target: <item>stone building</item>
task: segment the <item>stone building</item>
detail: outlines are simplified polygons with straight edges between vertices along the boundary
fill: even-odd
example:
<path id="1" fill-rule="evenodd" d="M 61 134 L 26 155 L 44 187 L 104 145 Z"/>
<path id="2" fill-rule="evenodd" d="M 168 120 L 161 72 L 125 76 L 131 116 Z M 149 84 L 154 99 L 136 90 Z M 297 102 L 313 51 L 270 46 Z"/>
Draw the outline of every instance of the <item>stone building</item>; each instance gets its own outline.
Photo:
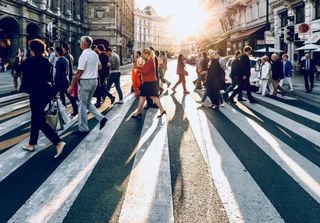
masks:
<path id="1" fill-rule="evenodd" d="M 135 50 L 140 50 L 144 48 L 153 47 L 156 49 L 167 51 L 174 51 L 174 48 L 176 41 L 171 28 L 171 21 L 170 17 L 161 17 L 157 15 L 153 7 L 148 6 L 143 9 L 144 10 L 136 9 L 135 12 Z"/>
<path id="2" fill-rule="evenodd" d="M 19 48 L 22 49 L 26 49 L 27 43 L 30 39 L 38 37 L 45 40 L 49 46 L 50 45 L 54 44 L 50 38 L 48 26 L 53 20 L 56 20 L 59 31 L 59 39 L 54 43 L 57 45 L 62 42 L 70 44 L 71 51 L 75 56 L 76 60 L 80 53 L 79 44 L 80 36 L 88 33 L 87 16 L 86 18 L 87 12 L 85 11 L 87 4 L 87 0 L 0 0 L 0 55 L 3 60 L 8 65 L 12 62 Z"/>
<path id="3" fill-rule="evenodd" d="M 114 49 L 118 53 L 120 57 L 122 62 L 130 60 L 133 46 L 134 38 L 134 0 L 88 0 L 88 15 L 89 35 L 92 36 L 95 41 L 95 45 L 101 43 Z"/>

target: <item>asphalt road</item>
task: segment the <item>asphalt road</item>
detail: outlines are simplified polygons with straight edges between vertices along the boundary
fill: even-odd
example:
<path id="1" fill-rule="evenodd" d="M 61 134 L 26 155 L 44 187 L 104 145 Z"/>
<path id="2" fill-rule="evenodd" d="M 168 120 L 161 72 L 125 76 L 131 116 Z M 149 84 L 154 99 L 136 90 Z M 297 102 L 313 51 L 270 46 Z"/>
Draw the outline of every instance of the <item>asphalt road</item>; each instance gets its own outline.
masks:
<path id="1" fill-rule="evenodd" d="M 26 95 L 18 94 L 11 96 L 5 84 L 1 85 L 0 110 L 0 222 L 162 222 L 316 222 L 320 222 L 320 114 L 319 104 L 291 95 L 283 97 L 264 97 L 254 94 L 259 104 L 239 103 L 232 105 L 228 104 L 215 111 L 206 108 L 211 103 L 207 100 L 203 106 L 195 102 L 203 95 L 202 91 L 193 91 L 192 81 L 196 76 L 193 66 L 187 66 L 189 73 L 187 87 L 191 93 L 185 96 L 180 85 L 175 95 L 167 86 L 160 99 L 168 114 L 159 120 L 157 110 L 149 109 L 144 111 L 140 120 L 130 118 L 137 106 L 138 101 L 130 93 L 130 66 L 123 68 L 124 74 L 121 78 L 122 87 L 126 95 L 124 105 L 111 105 L 107 99 L 100 109 L 109 119 L 105 128 L 100 131 L 96 120 L 89 114 L 91 133 L 84 137 L 71 135 L 78 128 L 76 118 L 59 133 L 67 145 L 60 159 L 53 159 L 54 147 L 41 135 L 39 142 L 39 149 L 33 153 L 22 152 L 21 146 L 27 142 L 30 130 L 30 116 Z M 171 60 L 166 77 L 174 84 L 177 79 L 175 72 L 176 60 Z"/>

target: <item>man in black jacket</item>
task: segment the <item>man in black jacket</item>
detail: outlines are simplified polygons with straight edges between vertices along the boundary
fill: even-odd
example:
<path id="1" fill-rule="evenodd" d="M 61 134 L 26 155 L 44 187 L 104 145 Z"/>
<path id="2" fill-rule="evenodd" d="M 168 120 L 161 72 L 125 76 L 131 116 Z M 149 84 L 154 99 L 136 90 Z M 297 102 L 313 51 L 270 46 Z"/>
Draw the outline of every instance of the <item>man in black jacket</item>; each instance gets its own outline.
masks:
<path id="1" fill-rule="evenodd" d="M 250 62 L 249 55 L 251 55 L 252 49 L 250 46 L 246 46 L 243 51 L 244 51 L 243 55 L 240 58 L 240 69 L 238 78 L 239 80 L 239 86 L 232 94 L 229 98 L 230 101 L 233 101 L 233 98 L 238 94 L 244 89 L 246 90 L 248 99 L 249 99 L 250 103 L 256 103 L 256 101 L 253 97 L 251 93 L 251 88 L 249 80 L 250 80 L 251 68 Z M 242 99 L 243 101 L 245 100 L 243 99 Z"/>
<path id="2" fill-rule="evenodd" d="M 273 83 L 274 89 L 273 95 L 275 96 L 277 93 L 278 88 L 281 92 L 283 97 L 286 91 L 286 90 L 280 86 L 280 82 L 284 77 L 283 67 L 283 63 L 279 60 L 279 58 L 277 54 L 272 54 L 271 58 L 272 74 Z"/>
<path id="3" fill-rule="evenodd" d="M 305 59 L 301 61 L 301 66 L 300 70 L 303 75 L 304 75 L 305 85 L 306 92 L 308 93 L 312 92 L 314 85 L 314 75 L 316 71 L 316 65 L 315 61 L 310 58 L 310 54 L 308 53 L 305 54 Z"/>

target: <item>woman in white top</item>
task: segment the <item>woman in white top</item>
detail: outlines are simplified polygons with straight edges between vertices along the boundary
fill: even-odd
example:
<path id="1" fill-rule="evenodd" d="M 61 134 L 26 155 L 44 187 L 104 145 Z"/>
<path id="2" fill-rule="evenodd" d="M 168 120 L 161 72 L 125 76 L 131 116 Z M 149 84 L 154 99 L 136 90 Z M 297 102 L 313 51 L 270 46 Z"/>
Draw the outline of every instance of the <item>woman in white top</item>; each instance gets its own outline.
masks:
<path id="1" fill-rule="evenodd" d="M 263 95 L 261 96 L 265 96 L 268 83 L 271 76 L 270 74 L 271 70 L 271 63 L 270 65 L 268 56 L 264 56 L 261 58 L 260 73 L 260 87 L 259 92 Z"/>

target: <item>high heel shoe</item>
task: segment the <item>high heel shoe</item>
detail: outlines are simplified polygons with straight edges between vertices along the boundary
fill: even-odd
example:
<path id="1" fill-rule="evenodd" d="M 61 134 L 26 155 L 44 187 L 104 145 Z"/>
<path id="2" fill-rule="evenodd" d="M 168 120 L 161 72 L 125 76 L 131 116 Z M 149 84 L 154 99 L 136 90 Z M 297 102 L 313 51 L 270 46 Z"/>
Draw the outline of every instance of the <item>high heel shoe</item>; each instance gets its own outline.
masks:
<path id="1" fill-rule="evenodd" d="M 132 114 L 131 118 L 135 119 L 139 119 L 143 116 L 142 115 L 140 112 L 139 114 L 133 115 Z"/>
<path id="2" fill-rule="evenodd" d="M 161 114 L 156 117 L 161 118 L 165 113 L 166 115 L 166 113 L 165 109 Z"/>

